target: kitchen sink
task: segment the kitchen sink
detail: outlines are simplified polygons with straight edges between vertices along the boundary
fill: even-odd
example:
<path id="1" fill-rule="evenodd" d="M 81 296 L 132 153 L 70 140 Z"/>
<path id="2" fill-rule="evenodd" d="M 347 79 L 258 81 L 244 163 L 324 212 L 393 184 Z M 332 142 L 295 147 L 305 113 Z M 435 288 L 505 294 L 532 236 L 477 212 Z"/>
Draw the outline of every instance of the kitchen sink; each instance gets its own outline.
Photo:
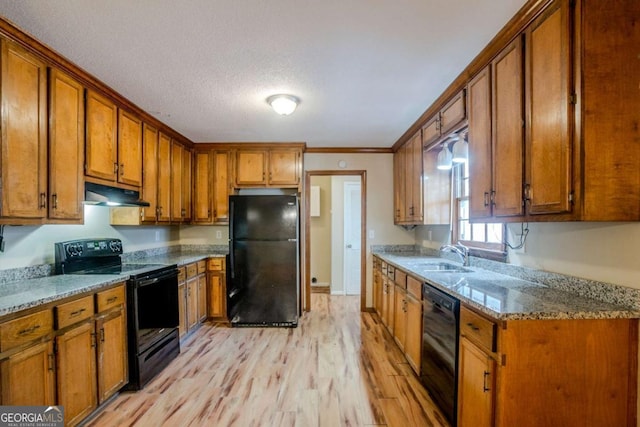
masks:
<path id="1" fill-rule="evenodd" d="M 425 263 L 417 265 L 422 271 L 435 272 L 455 272 L 459 273 L 466 272 L 471 272 L 471 270 L 452 264 L 444 262 L 438 262 L 434 263 Z"/>

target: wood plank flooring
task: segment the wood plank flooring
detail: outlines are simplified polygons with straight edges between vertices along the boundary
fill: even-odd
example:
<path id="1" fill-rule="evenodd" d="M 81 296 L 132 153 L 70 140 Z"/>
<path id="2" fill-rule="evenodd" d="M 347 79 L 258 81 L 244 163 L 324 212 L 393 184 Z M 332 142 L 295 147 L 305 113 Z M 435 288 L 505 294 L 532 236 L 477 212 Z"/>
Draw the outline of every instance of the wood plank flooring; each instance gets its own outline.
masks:
<path id="1" fill-rule="evenodd" d="M 375 315 L 359 312 L 360 296 L 333 296 L 325 294 L 312 294 L 312 312 L 305 314 L 296 329 L 264 328 L 231 328 L 206 322 L 183 344 L 182 353 L 142 391 L 122 393 L 87 425 L 94 426 L 287 426 L 298 427 L 328 426 L 418 426 L 449 427 L 441 412 L 436 408 L 399 350 Z"/>

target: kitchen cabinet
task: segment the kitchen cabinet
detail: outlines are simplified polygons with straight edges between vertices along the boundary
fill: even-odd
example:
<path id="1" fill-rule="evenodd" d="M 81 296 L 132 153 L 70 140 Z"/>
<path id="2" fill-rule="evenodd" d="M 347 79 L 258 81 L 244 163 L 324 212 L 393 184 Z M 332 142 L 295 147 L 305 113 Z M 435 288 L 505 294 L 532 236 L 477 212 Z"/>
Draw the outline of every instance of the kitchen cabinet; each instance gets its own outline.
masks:
<path id="1" fill-rule="evenodd" d="M 172 192 L 172 160 L 171 156 L 172 148 L 171 138 L 166 135 L 162 132 L 159 132 L 158 141 L 158 172 L 157 223 L 169 223 L 171 220 L 171 210 L 172 206 L 171 202 Z"/>
<path id="2" fill-rule="evenodd" d="M 2 129 L 0 159 L 2 186 L 0 213 L 4 223 L 18 224 L 39 222 L 47 216 L 47 71 L 45 63 L 16 44 L 4 39 L 0 39 L 1 54 L 0 59 L 1 68 L 0 83 L 0 106 L 1 110 L 0 127 Z"/>
<path id="3" fill-rule="evenodd" d="M 187 329 L 188 331 L 192 329 L 197 325 L 199 320 L 198 315 L 198 277 L 194 277 L 187 279 L 186 284 L 187 302 L 186 300 L 187 314 Z"/>
<path id="4" fill-rule="evenodd" d="M 227 223 L 229 218 L 228 215 L 228 197 L 230 192 L 229 169 L 229 151 L 206 150 L 194 152 L 194 214 L 193 223 L 209 224 L 218 223 Z"/>
<path id="5" fill-rule="evenodd" d="M 171 141 L 171 146 L 171 203 L 171 223 L 181 223 L 185 214 L 183 202 L 183 193 L 184 189 L 183 176 L 183 156 L 184 150 L 183 146 L 175 141 Z"/>
<path id="6" fill-rule="evenodd" d="M 207 318 L 208 315 L 207 310 L 207 288 L 206 265 L 206 261 L 199 261 L 198 264 L 197 289 L 197 317 L 199 322 L 204 322 Z"/>
<path id="7" fill-rule="evenodd" d="M 404 172 L 406 151 L 405 146 L 402 146 L 399 150 L 395 152 L 393 156 L 394 166 L 394 224 L 401 224 L 405 222 L 405 217 L 406 213 L 405 204 L 406 194 Z"/>
<path id="8" fill-rule="evenodd" d="M 634 319 L 606 319 L 510 320 L 498 322 L 462 304 L 460 315 L 459 392 L 458 408 L 459 425 L 531 426 L 550 425 L 575 426 L 596 425 L 635 426 L 636 410 L 638 320 Z M 563 357 L 568 354 L 580 354 L 580 359 Z"/>
<path id="9" fill-rule="evenodd" d="M 465 91 L 463 90 L 458 93 L 449 101 L 444 106 L 444 107 L 431 118 L 427 120 L 422 128 L 424 146 L 427 147 L 448 136 L 448 134 L 464 126 L 466 118 Z"/>
<path id="10" fill-rule="evenodd" d="M 2 405 L 55 405 L 55 364 L 53 344 L 51 337 L 53 329 L 53 315 L 51 309 L 45 309 L 0 324 L 0 353 L 4 354 L 0 358 L 0 400 Z"/>
<path id="11" fill-rule="evenodd" d="M 396 224 L 405 225 L 410 225 L 421 224 L 423 221 L 423 186 L 422 135 L 420 131 L 415 134 L 413 138 L 398 150 L 394 155 L 394 193 L 395 213 L 394 218 Z"/>
<path id="12" fill-rule="evenodd" d="M 378 316 L 381 316 L 382 310 L 382 299 L 383 295 L 382 288 L 383 290 L 382 279 L 382 263 L 380 259 L 374 256 L 373 261 L 373 306 Z"/>
<path id="13" fill-rule="evenodd" d="M 410 276 L 407 276 L 407 287 L 405 307 L 406 311 L 406 331 L 404 348 L 405 356 L 417 375 L 420 375 L 422 343 L 422 285 L 420 281 Z"/>
<path id="14" fill-rule="evenodd" d="M 394 282 L 395 272 L 395 268 L 387 264 L 387 274 L 385 284 L 385 292 L 384 296 L 385 300 L 383 303 L 383 323 L 391 335 L 394 336 L 395 310 L 395 286 Z"/>
<path id="15" fill-rule="evenodd" d="M 206 303 L 207 299 L 206 292 L 206 286 L 203 286 L 203 282 L 206 282 L 205 267 L 205 260 L 188 264 L 184 267 L 179 268 L 178 284 L 179 294 L 179 332 L 181 337 L 195 329 L 202 321 L 206 319 Z"/>
<path id="16" fill-rule="evenodd" d="M 302 170 L 301 149 L 295 148 L 278 149 L 268 148 L 262 148 L 260 149 L 239 149 L 236 151 L 235 172 L 235 183 L 237 187 L 270 186 L 283 188 L 284 187 L 299 187 Z"/>
<path id="17" fill-rule="evenodd" d="M 84 161 L 85 138 L 84 105 L 84 87 L 68 75 L 52 67 L 49 73 L 49 145 L 48 184 L 49 192 L 48 214 L 49 222 L 82 223 L 83 219 L 84 179 L 83 167 Z"/>
<path id="18" fill-rule="evenodd" d="M 422 223 L 432 225 L 447 225 L 450 223 L 451 195 L 451 171 L 437 169 L 437 157 L 440 150 L 438 146 L 424 151 L 421 158 L 423 163 L 423 171 L 421 183 L 423 194 L 423 218 Z"/>
<path id="19" fill-rule="evenodd" d="M 215 223 L 228 223 L 229 219 L 229 198 L 231 186 L 231 153 L 227 151 L 216 150 L 213 154 L 214 171 L 213 190 L 213 219 Z"/>
<path id="20" fill-rule="evenodd" d="M 118 168 L 117 147 L 117 123 L 118 115 L 117 106 L 110 100 L 92 90 L 87 90 L 86 95 L 86 143 L 85 176 L 113 182 L 117 179 Z"/>
<path id="21" fill-rule="evenodd" d="M 394 271 L 394 296 L 392 303 L 394 307 L 393 324 L 392 330 L 395 341 L 399 348 L 404 351 L 407 324 L 406 299 L 406 283 L 407 275 L 401 270 L 396 268 Z"/>
<path id="22" fill-rule="evenodd" d="M 154 127 L 144 122 L 143 127 L 143 176 L 141 198 L 151 204 L 147 207 L 142 208 L 141 219 L 143 223 L 155 223 L 157 219 L 158 209 L 158 202 L 159 160 L 158 153 L 159 149 L 158 134 L 158 130 Z"/>
<path id="23" fill-rule="evenodd" d="M 207 273 L 208 317 L 217 320 L 227 320 L 226 305 L 226 285 L 225 262 L 224 258 L 210 258 L 207 262 Z"/>
<path id="24" fill-rule="evenodd" d="M 188 330 L 187 317 L 187 289 L 185 280 L 178 283 L 178 286 L 179 324 L 178 326 L 180 339 L 182 339 L 186 334 Z"/>
<path id="25" fill-rule="evenodd" d="M 183 222 L 191 222 L 192 218 L 192 189 L 193 181 L 192 177 L 193 171 L 192 165 L 193 159 L 193 155 L 191 150 L 187 148 L 184 148 L 183 153 L 183 187 L 182 194 L 183 216 L 182 218 Z"/>
<path id="26" fill-rule="evenodd" d="M 137 187 L 142 186 L 142 121 L 133 114 L 122 109 L 118 109 L 118 168 L 118 176 L 117 181 L 121 183 Z"/>

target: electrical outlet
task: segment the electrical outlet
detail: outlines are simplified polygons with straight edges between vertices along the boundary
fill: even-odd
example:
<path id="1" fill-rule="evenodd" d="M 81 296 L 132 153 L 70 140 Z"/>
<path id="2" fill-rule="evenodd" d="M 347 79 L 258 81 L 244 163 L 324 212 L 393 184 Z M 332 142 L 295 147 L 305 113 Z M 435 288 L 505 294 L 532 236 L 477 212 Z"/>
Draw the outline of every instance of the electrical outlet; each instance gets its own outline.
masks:
<path id="1" fill-rule="evenodd" d="M 160 231 L 155 231 L 155 240 L 156 242 L 160 241 Z"/>
<path id="2" fill-rule="evenodd" d="M 432 230 L 428 230 L 428 240 L 430 241 L 434 240 L 432 238 Z"/>
<path id="3" fill-rule="evenodd" d="M 374 239 L 375 235 L 375 233 L 373 229 L 370 229 L 369 232 L 369 239 Z"/>
<path id="4" fill-rule="evenodd" d="M 215 234 L 216 234 L 216 239 L 220 239 L 222 238 L 222 234 L 220 230 L 217 230 Z"/>

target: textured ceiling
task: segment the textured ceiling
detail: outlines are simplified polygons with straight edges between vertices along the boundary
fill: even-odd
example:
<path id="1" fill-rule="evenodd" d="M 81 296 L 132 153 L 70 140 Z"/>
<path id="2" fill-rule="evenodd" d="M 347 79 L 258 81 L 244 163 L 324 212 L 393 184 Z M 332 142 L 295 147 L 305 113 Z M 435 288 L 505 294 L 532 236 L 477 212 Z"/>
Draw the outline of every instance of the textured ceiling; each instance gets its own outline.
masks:
<path id="1" fill-rule="evenodd" d="M 391 147 L 526 1 L 522 0 L 182 0 L 0 0 L 0 14 L 37 38 L 194 142 L 303 141 L 310 147 Z M 290 93 L 302 99 L 298 110 L 291 116 L 277 116 L 264 101 L 274 93 Z"/>

